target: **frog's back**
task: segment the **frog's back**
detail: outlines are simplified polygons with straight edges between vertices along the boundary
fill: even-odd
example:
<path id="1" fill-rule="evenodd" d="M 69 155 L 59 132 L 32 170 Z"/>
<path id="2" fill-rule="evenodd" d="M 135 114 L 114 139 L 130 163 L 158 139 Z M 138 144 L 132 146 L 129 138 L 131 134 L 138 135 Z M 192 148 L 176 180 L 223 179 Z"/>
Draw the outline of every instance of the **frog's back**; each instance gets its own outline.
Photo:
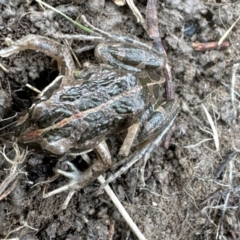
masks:
<path id="1" fill-rule="evenodd" d="M 126 129 L 129 126 L 144 112 L 146 104 L 148 100 L 144 94 L 142 87 L 134 74 L 121 70 L 115 71 L 106 71 L 101 72 L 101 76 L 96 75 L 92 75 L 91 78 L 86 81 L 80 86 L 79 91 L 76 95 L 74 113 L 75 109 L 81 116 L 76 117 L 76 121 L 79 126 L 81 126 L 81 136 L 77 142 L 83 144 L 87 141 L 100 138 L 109 133 L 116 133 Z M 68 104 L 65 100 L 63 104 Z"/>
<path id="2" fill-rule="evenodd" d="M 35 135 L 31 138 L 28 134 L 24 134 L 26 142 L 37 142 L 41 144 L 43 149 L 54 153 L 54 147 L 62 142 L 67 143 L 67 148 L 71 149 L 86 150 L 93 148 L 98 143 L 109 133 L 116 133 L 124 130 L 139 118 L 144 111 L 147 103 L 149 99 L 134 73 L 118 70 L 117 71 L 102 69 L 97 72 L 91 74 L 87 77 L 88 71 L 82 73 L 83 81 L 76 81 L 70 85 L 66 85 L 52 93 L 52 96 L 36 105 L 32 113 L 32 120 L 35 124 Z"/>

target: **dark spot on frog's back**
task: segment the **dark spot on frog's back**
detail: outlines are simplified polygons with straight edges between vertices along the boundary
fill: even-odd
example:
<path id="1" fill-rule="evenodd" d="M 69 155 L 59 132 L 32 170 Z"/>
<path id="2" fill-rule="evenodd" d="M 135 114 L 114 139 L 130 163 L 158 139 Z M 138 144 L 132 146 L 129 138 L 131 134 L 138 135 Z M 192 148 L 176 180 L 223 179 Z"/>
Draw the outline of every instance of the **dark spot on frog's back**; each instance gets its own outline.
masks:
<path id="1" fill-rule="evenodd" d="M 106 103 L 114 97 L 122 94 L 123 93 L 131 92 L 132 89 L 138 87 L 138 80 L 134 74 L 130 73 L 126 73 L 126 71 L 119 70 L 110 72 L 103 78 L 97 79 L 95 78 L 88 81 L 83 82 L 80 86 L 76 86 L 66 89 L 61 94 L 60 99 L 63 104 L 67 106 L 67 102 L 71 102 L 72 106 L 74 103 L 75 109 L 80 110 L 78 111 L 83 111 L 94 108 L 102 104 Z"/>
<path id="2" fill-rule="evenodd" d="M 107 93 L 113 88 L 116 86 L 120 89 L 121 92 L 120 93 L 125 91 L 126 90 L 134 87 L 137 86 L 138 82 L 136 76 L 132 73 L 124 71 L 126 70 L 118 69 L 120 70 L 115 70 L 111 72 L 112 73 L 105 76 L 100 76 L 99 78 L 93 79 L 91 82 L 90 80 L 86 82 L 87 86 L 87 90 L 88 89 L 91 91 L 95 91 L 99 89 L 101 89 L 105 91 Z"/>
<path id="3" fill-rule="evenodd" d="M 59 95 L 59 100 L 63 102 L 64 101 L 68 101 L 72 102 L 76 100 L 77 99 L 79 99 L 81 95 L 80 95 L 82 92 L 82 90 L 80 86 L 75 86 L 73 87 L 69 87 L 64 89 L 65 91 L 63 92 L 62 90 L 60 97 Z"/>
<path id="4" fill-rule="evenodd" d="M 102 111 L 97 111 L 99 112 L 94 112 L 89 114 L 85 117 L 82 119 L 85 121 L 91 126 L 89 127 L 96 125 L 97 122 L 97 125 L 107 125 L 109 123 L 108 119 L 107 119 Z"/>
<path id="5" fill-rule="evenodd" d="M 59 98 L 60 101 L 62 102 L 66 101 L 73 102 L 75 101 L 78 106 L 79 104 L 79 110 L 84 110 L 96 107 L 97 106 L 108 101 L 111 97 L 116 96 L 133 88 L 138 85 L 138 81 L 136 77 L 131 73 L 126 73 L 126 71 L 120 70 L 113 71 L 109 71 L 105 76 L 96 76 L 88 80 L 84 81 L 81 85 L 72 87 L 64 90 Z"/>
<path id="6" fill-rule="evenodd" d="M 107 92 L 109 95 L 111 97 L 119 95 L 124 92 L 130 91 L 130 90 L 138 85 L 138 82 L 136 77 L 130 73 L 126 74 L 128 75 L 124 75 L 116 80 L 115 78 L 115 80 L 112 84 L 108 86 Z"/>
<path id="7" fill-rule="evenodd" d="M 74 130 L 75 130 L 73 125 L 67 124 L 66 125 L 61 127 L 62 128 L 56 129 L 55 129 L 47 131 L 43 134 L 43 138 L 46 138 L 49 143 L 58 141 L 59 140 L 63 138 L 67 138 L 71 135 Z"/>
<path id="8" fill-rule="evenodd" d="M 105 133 L 109 130 L 109 126 L 110 122 L 109 120 L 102 111 L 97 111 L 99 112 L 94 112 L 89 114 L 84 118 L 83 119 L 88 126 L 82 134 L 80 139 L 79 139 L 78 143 L 82 143 L 87 140 L 94 138 L 95 136 L 99 136 Z"/>
<path id="9" fill-rule="evenodd" d="M 145 105 L 144 101 L 139 97 L 137 95 L 135 100 L 132 98 L 128 97 L 124 97 L 116 101 L 111 105 L 111 109 L 113 109 L 119 114 L 135 114 L 139 111 L 143 110 Z"/>
<path id="10" fill-rule="evenodd" d="M 81 99 L 80 103 L 79 101 L 77 107 L 80 111 L 84 111 L 98 106 L 102 103 L 102 98 L 101 100 L 100 96 L 95 96 L 95 94 L 91 96 L 86 96 L 82 98 Z"/>

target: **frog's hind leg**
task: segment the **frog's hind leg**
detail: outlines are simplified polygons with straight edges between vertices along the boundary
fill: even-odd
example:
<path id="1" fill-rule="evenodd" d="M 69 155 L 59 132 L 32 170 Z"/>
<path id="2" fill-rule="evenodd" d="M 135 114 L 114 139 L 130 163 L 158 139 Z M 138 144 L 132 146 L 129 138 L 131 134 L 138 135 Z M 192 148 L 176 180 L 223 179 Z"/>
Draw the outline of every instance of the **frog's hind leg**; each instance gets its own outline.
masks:
<path id="1" fill-rule="evenodd" d="M 0 56 L 3 57 L 7 57 L 11 55 L 20 51 L 28 50 L 29 49 L 42 52 L 43 53 L 57 60 L 58 64 L 59 71 L 62 72 L 62 63 L 64 63 L 68 72 L 62 73 L 64 74 L 70 76 L 68 75 L 74 74 L 73 73 L 75 69 L 74 62 L 70 53 L 69 49 L 65 46 L 49 38 L 43 36 L 30 34 L 16 41 L 12 41 L 9 37 L 5 39 L 6 44 L 10 47 L 0 50 Z"/>
<path id="2" fill-rule="evenodd" d="M 115 57 L 109 52 L 109 44 L 101 43 L 95 48 L 94 54 L 98 62 L 101 63 L 107 64 L 113 66 L 117 68 L 124 69 L 130 71 L 139 72 L 140 70 L 139 68 L 131 66 L 119 60 Z M 116 45 L 112 50 L 113 51 L 115 51 L 117 49 Z"/>
<path id="3" fill-rule="evenodd" d="M 125 165 L 123 166 L 116 172 L 106 180 L 104 184 L 102 184 L 99 190 L 100 193 L 104 187 L 125 172 L 134 164 L 140 160 L 142 159 L 143 163 L 140 169 L 140 185 L 145 186 L 144 175 L 145 166 L 152 153 L 160 144 L 166 135 L 173 125 L 176 118 L 179 112 L 178 104 L 177 101 L 173 102 L 169 105 L 171 110 L 166 114 L 168 115 L 161 120 L 165 120 L 160 124 L 161 128 L 159 128 L 158 134 L 154 136 L 154 138 L 150 138 L 151 137 L 151 133 L 149 136 L 145 131 L 145 137 L 149 137 L 150 139 L 147 140 L 143 142 L 139 145 L 139 149 L 137 150 L 131 155 L 125 159 L 124 158 Z M 154 119 L 154 114 L 153 117 Z"/>

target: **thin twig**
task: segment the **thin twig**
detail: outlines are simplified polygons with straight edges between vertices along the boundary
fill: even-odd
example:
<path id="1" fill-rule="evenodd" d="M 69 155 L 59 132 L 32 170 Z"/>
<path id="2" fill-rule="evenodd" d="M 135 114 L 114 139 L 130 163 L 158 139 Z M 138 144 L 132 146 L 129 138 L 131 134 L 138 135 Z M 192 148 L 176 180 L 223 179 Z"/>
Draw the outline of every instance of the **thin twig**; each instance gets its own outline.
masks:
<path id="1" fill-rule="evenodd" d="M 115 230 L 115 222 L 112 218 L 110 221 L 109 229 L 108 233 L 109 232 L 107 239 L 108 240 L 113 240 L 113 238 Z"/>
<path id="2" fill-rule="evenodd" d="M 32 230 L 37 231 L 39 230 L 28 225 L 29 224 L 25 221 L 22 221 L 23 225 L 18 227 L 15 229 L 9 232 L 5 238 L 6 238 L 10 235 L 15 232 L 17 232 L 23 228 L 26 227 L 31 229 Z"/>
<path id="3" fill-rule="evenodd" d="M 132 219 L 127 212 L 121 203 L 112 190 L 109 185 L 106 185 L 104 188 L 104 189 L 111 199 L 123 217 L 129 226 L 132 230 L 134 234 L 138 237 L 139 240 L 146 240 L 146 239 L 135 223 L 134 223 Z M 98 178 L 98 180 L 101 184 L 102 186 L 105 182 L 105 180 L 103 176 L 101 174 Z"/>
<path id="4" fill-rule="evenodd" d="M 96 45 L 90 45 L 80 48 L 75 49 L 74 51 L 76 54 L 80 54 L 86 51 L 88 51 L 94 49 L 95 49 Z"/>
<path id="5" fill-rule="evenodd" d="M 229 89 L 235 93 L 233 94 L 235 94 L 239 97 L 240 97 L 240 93 L 236 91 L 233 89 L 232 88 L 232 87 L 225 83 L 221 81 L 222 84 Z"/>
<path id="6" fill-rule="evenodd" d="M 233 28 L 240 19 L 240 15 L 237 19 L 232 25 L 224 34 L 220 39 L 218 43 L 218 45 L 221 45 L 223 42 L 227 37 L 229 35 Z"/>
<path id="7" fill-rule="evenodd" d="M 219 151 L 219 139 L 217 129 L 215 126 L 212 118 L 205 106 L 202 103 L 202 106 L 206 115 L 208 120 L 213 132 L 213 136 L 216 149 L 216 151 Z"/>
<path id="8" fill-rule="evenodd" d="M 235 100 L 234 94 L 234 90 L 236 79 L 236 71 L 237 71 L 239 67 L 239 63 L 235 64 L 234 64 L 232 68 L 232 72 L 231 87 L 231 98 L 233 106 L 234 106 L 234 98 Z"/>
<path id="9" fill-rule="evenodd" d="M 223 230 L 224 224 L 223 226 L 223 221 L 225 217 L 226 210 L 231 207 L 227 207 L 228 205 L 229 199 L 232 192 L 232 180 L 233 178 L 232 173 L 233 167 L 233 163 L 231 160 L 229 163 L 229 190 L 224 200 L 224 204 L 222 206 L 222 214 L 219 224 L 218 236 L 219 235 L 221 234 L 221 239 L 222 237 Z"/>
<path id="10" fill-rule="evenodd" d="M 92 32 L 92 30 L 75 21 L 63 13 L 57 9 L 46 3 L 40 0 L 36 0 L 36 2 L 37 2 L 41 5 L 43 5 L 52 10 L 56 12 L 61 15 L 73 24 L 77 26 L 83 30 L 91 34 Z"/>
<path id="11" fill-rule="evenodd" d="M 8 73 L 10 71 L 6 68 L 0 63 L 0 67 L 4 72 Z"/>
<path id="12" fill-rule="evenodd" d="M 218 42 L 205 42 L 207 43 L 196 42 L 192 43 L 192 46 L 195 51 L 206 52 L 204 51 L 217 50 L 223 50 L 227 49 L 230 45 L 230 43 L 228 41 L 224 41 L 226 42 L 222 42 L 219 46 Z"/>
<path id="13" fill-rule="evenodd" d="M 19 170 L 19 165 L 24 162 L 28 153 L 28 151 L 23 150 L 21 154 L 19 147 L 15 142 L 13 145 L 15 153 L 15 156 L 13 160 L 12 160 L 9 158 L 8 157 L 5 150 L 6 146 L 4 146 L 3 151 L 0 151 L 0 152 L 6 161 L 12 165 L 8 175 L 4 181 L 0 184 L 0 200 L 1 200 L 7 196 L 15 187 L 17 183 L 17 179 L 16 179 L 19 173 L 22 173 L 20 169 Z M 13 181 L 13 183 L 9 188 L 9 186 Z M 4 190 L 7 189 L 6 191 Z M 8 186 L 8 190 L 7 188 Z"/>
<path id="14" fill-rule="evenodd" d="M 169 100 L 174 99 L 174 93 L 171 69 L 167 56 L 167 54 L 164 48 L 158 29 L 157 7 L 158 0 L 148 0 L 146 12 L 146 21 L 148 29 L 147 31 L 149 36 L 153 41 L 153 44 L 155 48 L 159 51 L 159 53 L 164 55 L 166 59 L 166 64 L 164 70 L 163 68 L 163 72 L 166 82 L 166 99 Z"/>
<path id="15" fill-rule="evenodd" d="M 140 22 L 145 30 L 147 30 L 146 24 L 144 19 L 139 11 L 136 7 L 133 1 L 134 0 L 126 0 L 127 3 L 130 8 L 137 19 L 137 22 Z"/>
<path id="16" fill-rule="evenodd" d="M 18 181 L 19 180 L 15 180 L 11 186 L 2 194 L 2 193 L 10 183 L 8 184 L 6 184 L 7 181 L 8 183 L 10 179 L 10 182 L 16 178 L 17 174 L 15 175 L 8 176 L 1 184 L 0 187 L 0 200 L 1 200 L 8 196 L 15 188 Z"/>
<path id="17" fill-rule="evenodd" d="M 126 4 L 126 1 L 124 0 L 113 0 L 114 3 L 119 6 L 122 6 Z"/>
<path id="18" fill-rule="evenodd" d="M 25 86 L 27 87 L 38 94 L 42 92 L 41 91 L 31 85 L 27 83 Z"/>
<path id="19" fill-rule="evenodd" d="M 90 41 L 100 42 L 105 41 L 105 38 L 100 36 L 91 35 L 77 34 L 72 35 L 70 34 L 56 33 L 48 32 L 47 35 L 56 39 L 60 39 L 73 40 Z"/>
<path id="20" fill-rule="evenodd" d="M 163 69 L 163 74 L 165 78 L 166 99 L 166 100 L 170 100 L 174 99 L 174 89 L 172 77 L 171 69 L 167 55 L 162 42 L 158 28 L 158 17 L 157 7 L 158 1 L 156 0 L 148 0 L 148 1 L 146 9 L 146 16 L 147 32 L 149 36 L 153 41 L 153 45 L 156 50 L 161 54 L 165 56 L 166 60 L 166 63 L 164 68 Z M 173 132 L 173 130 L 170 130 L 166 137 L 166 138 L 164 142 L 164 146 L 167 150 L 170 144 L 171 136 Z M 176 127 L 172 127 L 173 129 Z"/>
<path id="21" fill-rule="evenodd" d="M 215 175 L 215 179 L 218 179 L 222 173 L 227 164 L 232 160 L 237 153 L 236 151 L 233 151 L 222 164 L 220 168 Z"/>

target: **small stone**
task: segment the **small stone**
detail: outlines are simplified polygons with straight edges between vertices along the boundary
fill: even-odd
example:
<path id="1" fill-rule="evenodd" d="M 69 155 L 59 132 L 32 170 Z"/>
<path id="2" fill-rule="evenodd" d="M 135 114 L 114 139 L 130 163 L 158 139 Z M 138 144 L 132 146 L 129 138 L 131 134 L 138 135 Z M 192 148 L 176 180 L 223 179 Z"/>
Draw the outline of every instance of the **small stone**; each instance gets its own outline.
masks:
<path id="1" fill-rule="evenodd" d="M 155 207 L 157 207 L 157 203 L 156 202 L 152 202 L 152 206 Z"/>

